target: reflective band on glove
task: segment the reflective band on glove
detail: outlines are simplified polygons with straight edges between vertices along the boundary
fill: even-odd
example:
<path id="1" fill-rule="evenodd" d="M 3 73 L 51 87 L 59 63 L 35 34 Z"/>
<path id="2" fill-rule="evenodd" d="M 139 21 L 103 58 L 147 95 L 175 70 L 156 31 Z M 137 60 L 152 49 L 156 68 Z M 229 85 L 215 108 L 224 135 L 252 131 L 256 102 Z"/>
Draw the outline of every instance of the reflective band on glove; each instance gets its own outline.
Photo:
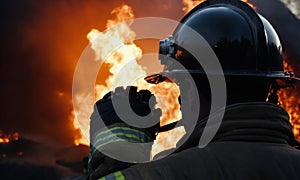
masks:
<path id="1" fill-rule="evenodd" d="M 100 131 L 94 136 L 92 144 L 91 142 L 91 147 L 89 157 L 89 164 L 91 159 L 91 158 L 95 151 L 108 144 L 116 142 L 121 142 L 123 141 L 137 143 L 143 143 L 150 142 L 151 140 L 150 136 L 148 136 L 145 132 L 135 129 L 125 126 L 118 126 L 112 128 L 105 131 Z"/>

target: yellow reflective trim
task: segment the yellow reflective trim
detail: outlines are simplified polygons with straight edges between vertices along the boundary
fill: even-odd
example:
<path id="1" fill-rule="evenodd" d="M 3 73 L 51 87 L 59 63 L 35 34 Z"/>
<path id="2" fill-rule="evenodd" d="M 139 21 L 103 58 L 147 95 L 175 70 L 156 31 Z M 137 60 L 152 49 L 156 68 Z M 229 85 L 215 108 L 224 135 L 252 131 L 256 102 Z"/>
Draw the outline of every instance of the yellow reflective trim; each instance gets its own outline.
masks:
<path id="1" fill-rule="evenodd" d="M 118 171 L 114 173 L 114 174 L 116 178 L 116 180 L 125 180 L 125 178 L 121 172 L 122 171 Z"/>
<path id="2" fill-rule="evenodd" d="M 100 140 L 104 141 L 114 136 L 125 136 L 131 138 L 135 138 L 135 139 L 144 141 L 145 140 L 136 135 L 132 134 L 127 134 L 123 132 L 119 132 L 117 133 L 113 133 L 108 136 L 107 136 L 103 138 L 95 139 L 97 140 L 95 144 L 94 142 L 95 145 L 98 141 L 102 141 Z"/>
<path id="3" fill-rule="evenodd" d="M 110 131 L 119 130 L 117 129 L 126 130 L 132 131 L 146 136 L 147 136 L 145 133 L 145 132 L 135 129 L 128 127 L 116 126 L 118 127 L 114 127 L 105 131 L 101 131 L 101 132 L 97 134 L 95 138 L 97 138 L 97 137 L 106 133 L 110 132 L 113 133 Z"/>
<path id="4" fill-rule="evenodd" d="M 125 139 L 124 139 L 118 136 L 124 136 L 128 138 L 132 138 L 131 139 L 126 139 L 129 140 L 129 142 L 131 141 L 136 142 L 136 141 L 144 143 L 145 141 L 145 140 L 135 135 L 131 134 L 126 134 L 122 132 L 120 132 L 115 134 L 110 134 L 110 135 L 103 138 L 97 139 L 96 138 L 96 142 L 93 143 L 93 145 L 97 145 L 98 143 L 102 141 L 103 142 L 104 142 L 114 137 L 115 137 L 124 141 L 127 140 Z M 110 140 L 109 142 L 111 142 Z M 99 148 L 98 146 L 97 148 Z M 101 144 L 102 146 L 102 143 Z"/>
<path id="5" fill-rule="evenodd" d="M 125 178 L 121 172 L 122 171 L 117 171 L 117 172 L 107 175 L 104 177 L 97 179 L 100 180 L 125 180 Z"/>

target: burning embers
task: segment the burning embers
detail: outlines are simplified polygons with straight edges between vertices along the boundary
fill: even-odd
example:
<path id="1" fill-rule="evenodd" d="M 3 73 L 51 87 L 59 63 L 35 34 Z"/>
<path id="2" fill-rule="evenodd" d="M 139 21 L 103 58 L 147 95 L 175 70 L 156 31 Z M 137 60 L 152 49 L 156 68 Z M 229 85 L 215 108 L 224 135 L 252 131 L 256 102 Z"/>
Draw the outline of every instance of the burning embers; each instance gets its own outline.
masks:
<path id="1" fill-rule="evenodd" d="M 17 132 L 15 132 L 11 134 L 7 134 L 0 130 L 0 144 L 7 144 L 13 141 L 18 141 L 19 139 L 19 133 Z"/>
<path id="2" fill-rule="evenodd" d="M 15 149 L 14 147 L 17 142 L 18 144 L 19 138 L 19 134 L 20 133 L 16 132 L 9 134 L 11 133 L 4 133 L 4 132 L 0 130 L 0 153 L 2 158 L 4 158 L 8 157 L 9 154 L 14 153 L 18 156 L 23 156 L 23 152 L 21 151 L 15 151 Z M 14 151 L 16 152 L 11 152 Z"/>

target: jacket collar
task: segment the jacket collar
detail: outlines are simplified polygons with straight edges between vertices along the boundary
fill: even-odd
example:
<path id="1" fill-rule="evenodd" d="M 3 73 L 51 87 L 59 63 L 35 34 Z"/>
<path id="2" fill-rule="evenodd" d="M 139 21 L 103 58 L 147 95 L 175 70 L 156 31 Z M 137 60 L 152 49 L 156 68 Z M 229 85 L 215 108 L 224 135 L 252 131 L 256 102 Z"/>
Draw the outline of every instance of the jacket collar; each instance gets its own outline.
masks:
<path id="1" fill-rule="evenodd" d="M 292 132 L 292 127 L 289 121 L 289 115 L 284 109 L 277 105 L 270 103 L 256 102 L 254 103 L 246 103 L 234 104 L 227 107 L 224 116 L 223 120 L 219 129 L 213 141 L 256 141 L 267 142 L 288 143 L 289 139 L 294 139 L 294 136 Z"/>

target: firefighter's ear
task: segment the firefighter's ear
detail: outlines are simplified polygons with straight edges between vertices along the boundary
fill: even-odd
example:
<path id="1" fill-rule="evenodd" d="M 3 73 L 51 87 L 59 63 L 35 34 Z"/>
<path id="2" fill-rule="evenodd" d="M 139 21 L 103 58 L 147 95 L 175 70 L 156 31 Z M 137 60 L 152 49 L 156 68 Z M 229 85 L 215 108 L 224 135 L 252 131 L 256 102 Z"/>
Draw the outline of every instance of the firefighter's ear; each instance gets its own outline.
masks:
<path id="1" fill-rule="evenodd" d="M 274 104 L 278 104 L 279 100 L 278 102 L 278 96 L 277 94 L 280 88 L 280 86 L 277 82 L 276 80 L 271 84 L 270 88 L 269 93 L 267 100 L 267 102 L 274 103 Z"/>

